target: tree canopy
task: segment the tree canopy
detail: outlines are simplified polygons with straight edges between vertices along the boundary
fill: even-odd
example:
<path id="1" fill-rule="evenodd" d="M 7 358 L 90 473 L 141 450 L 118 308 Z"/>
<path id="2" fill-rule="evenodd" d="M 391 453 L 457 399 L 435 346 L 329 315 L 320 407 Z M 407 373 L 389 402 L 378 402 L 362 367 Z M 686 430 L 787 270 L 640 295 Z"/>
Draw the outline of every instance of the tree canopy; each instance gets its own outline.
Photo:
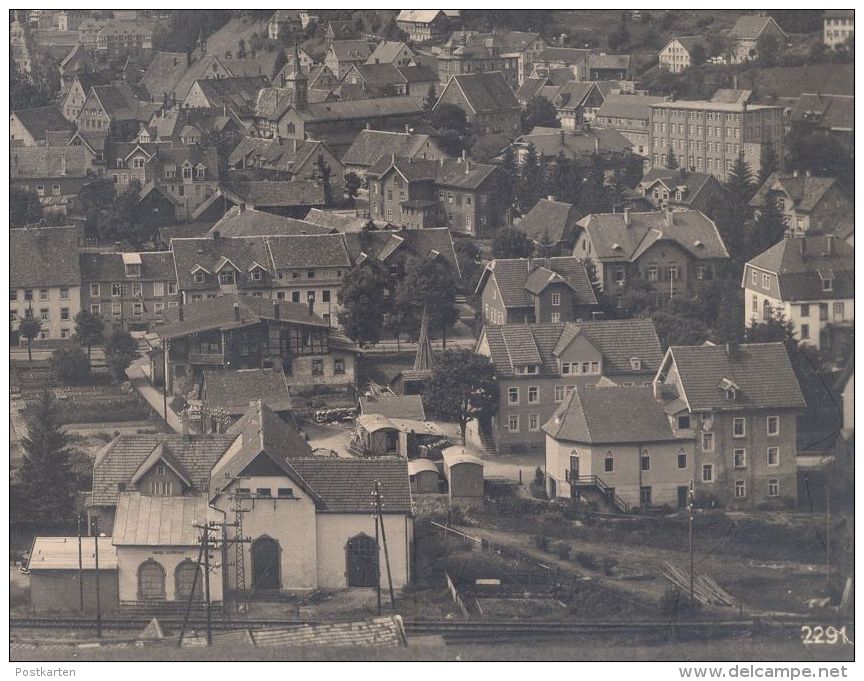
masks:
<path id="1" fill-rule="evenodd" d="M 104 322 L 101 316 L 93 313 L 87 310 L 82 310 L 74 317 L 75 331 L 75 338 L 81 344 L 87 347 L 88 361 L 91 355 L 92 346 L 101 343 L 104 339 Z"/>
<path id="2" fill-rule="evenodd" d="M 52 372 L 59 381 L 67 385 L 78 385 L 86 382 L 90 377 L 90 366 L 88 356 L 80 346 L 74 345 L 67 348 L 58 348 L 51 357 L 51 364 Z"/>
<path id="3" fill-rule="evenodd" d="M 41 206 L 38 195 L 33 191 L 29 191 L 18 187 L 12 186 L 9 191 L 9 201 L 10 227 L 15 228 L 23 227 L 29 224 L 38 223 L 42 218 L 42 213 Z"/>
<path id="4" fill-rule="evenodd" d="M 363 348 L 379 342 L 384 325 L 387 308 L 387 298 L 383 293 L 393 286 L 388 271 L 381 263 L 370 259 L 347 272 L 337 296 L 342 309 L 338 312 L 338 319 L 347 336 Z"/>
<path id="5" fill-rule="evenodd" d="M 528 133 L 536 127 L 560 128 L 560 122 L 555 108 L 549 100 L 541 96 L 536 96 L 529 101 L 521 116 L 521 128 L 523 133 Z"/>
<path id="6" fill-rule="evenodd" d="M 493 238 L 492 246 L 493 256 L 496 258 L 522 258 L 529 257 L 534 252 L 534 244 L 528 237 L 525 232 L 514 227 L 503 227 L 496 232 Z"/>
<path id="7" fill-rule="evenodd" d="M 107 364 L 117 382 L 122 382 L 126 380 L 126 370 L 138 356 L 137 343 L 127 330 L 121 329 L 114 332 L 108 339 L 105 345 L 105 356 Z"/>
<path id="8" fill-rule="evenodd" d="M 392 321 L 397 325 L 392 329 L 398 333 L 404 333 L 413 338 L 418 338 L 424 308 L 429 316 L 429 332 L 440 331 L 445 341 L 447 331 L 458 319 L 458 311 L 455 305 L 457 287 L 454 275 L 450 267 L 443 259 L 426 256 L 410 256 L 405 260 L 404 275 L 397 284 L 393 298 Z"/>

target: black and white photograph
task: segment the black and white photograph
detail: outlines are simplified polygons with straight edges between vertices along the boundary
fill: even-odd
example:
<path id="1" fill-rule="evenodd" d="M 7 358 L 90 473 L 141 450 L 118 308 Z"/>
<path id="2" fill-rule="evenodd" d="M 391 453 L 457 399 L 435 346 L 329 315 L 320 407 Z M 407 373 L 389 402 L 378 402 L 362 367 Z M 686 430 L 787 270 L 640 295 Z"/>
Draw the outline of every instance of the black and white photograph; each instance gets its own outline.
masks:
<path id="1" fill-rule="evenodd" d="M 9 9 L 9 495 L 8 677 L 156 675 L 233 677 L 240 668 L 200 663 L 307 663 L 366 662 L 357 675 L 394 678 L 412 670 L 381 663 L 558 662 L 539 671 L 654 678 L 846 679 L 855 669 L 854 260 L 854 9 L 663 8 L 539 9 L 487 4 L 462 9 L 338 8 L 73 8 L 50 2 L 47 9 Z"/>

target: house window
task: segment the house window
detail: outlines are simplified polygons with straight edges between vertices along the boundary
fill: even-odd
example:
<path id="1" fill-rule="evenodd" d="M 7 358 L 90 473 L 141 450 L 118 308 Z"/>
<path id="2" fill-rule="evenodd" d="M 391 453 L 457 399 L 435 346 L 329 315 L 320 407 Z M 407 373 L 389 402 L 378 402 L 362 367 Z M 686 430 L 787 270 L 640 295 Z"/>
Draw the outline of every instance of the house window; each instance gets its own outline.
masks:
<path id="1" fill-rule="evenodd" d="M 767 448 L 767 466 L 779 466 L 779 447 L 774 446 Z"/>
<path id="2" fill-rule="evenodd" d="M 835 320 L 843 320 L 845 313 L 845 304 L 842 302 L 834 302 L 833 305 L 833 316 Z M 61 298 L 62 296 L 62 288 L 61 290 Z"/>
<path id="3" fill-rule="evenodd" d="M 561 299 L 560 298 L 560 293 L 553 293 L 551 297 L 551 302 L 552 306 L 560 306 Z"/>
<path id="4" fill-rule="evenodd" d="M 625 269 L 617 269 L 614 276 L 615 278 L 615 282 L 622 285 L 625 281 Z"/>
<path id="5" fill-rule="evenodd" d="M 10 289 L 10 293 L 9 300 L 12 301 L 17 301 L 18 297 L 17 293 L 17 289 Z"/>
<path id="6" fill-rule="evenodd" d="M 687 469 L 687 457 L 686 453 L 679 453 L 677 456 L 677 469 Z"/>
<path id="7" fill-rule="evenodd" d="M 833 291 L 833 279 L 829 278 L 822 278 L 822 291 L 829 292 Z"/>
<path id="8" fill-rule="evenodd" d="M 235 280 L 235 272 L 232 270 L 223 270 L 219 275 L 219 280 L 221 284 L 234 284 Z"/>
<path id="9" fill-rule="evenodd" d="M 643 453 L 640 458 L 641 464 L 641 471 L 650 471 L 650 457 L 647 453 Z"/>
<path id="10" fill-rule="evenodd" d="M 323 359 L 312 359 L 312 376 L 320 376 L 324 374 L 323 367 Z"/>
<path id="11" fill-rule="evenodd" d="M 686 415 L 680 415 L 677 417 L 678 425 L 678 430 L 685 430 L 691 428 L 690 419 L 690 415 L 688 414 Z"/>
<path id="12" fill-rule="evenodd" d="M 313 270 L 308 270 L 307 273 L 307 279 L 310 279 L 315 278 L 315 271 Z"/>
<path id="13" fill-rule="evenodd" d="M 809 317 L 810 313 L 810 305 L 808 304 L 802 304 L 800 307 L 800 316 L 803 318 Z"/>
<path id="14" fill-rule="evenodd" d="M 143 304 L 139 302 L 135 302 L 134 304 L 133 302 L 133 315 L 136 316 L 141 316 L 143 313 Z"/>
<path id="15" fill-rule="evenodd" d="M 766 418 L 767 435 L 772 436 L 779 435 L 779 416 L 770 416 Z"/>
<path id="16" fill-rule="evenodd" d="M 91 304 L 90 309 L 91 314 L 98 315 L 102 314 L 101 313 L 101 308 L 100 304 Z"/>
<path id="17" fill-rule="evenodd" d="M 819 317 L 820 321 L 828 321 L 828 303 L 819 303 Z"/>
<path id="18" fill-rule="evenodd" d="M 43 309 L 40 309 L 40 319 L 44 321 L 49 321 L 49 310 L 45 308 L 41 308 Z"/>
<path id="19" fill-rule="evenodd" d="M 60 290 L 60 299 L 63 300 L 68 300 L 69 296 L 69 289 L 66 287 L 61 287 Z"/>
<path id="20" fill-rule="evenodd" d="M 256 495 L 259 497 L 263 497 L 268 498 L 272 497 L 272 490 L 269 488 L 256 488 Z"/>
<path id="21" fill-rule="evenodd" d="M 194 275 L 193 279 L 196 284 L 203 284 L 204 282 L 204 274 L 203 272 L 199 270 Z"/>
<path id="22" fill-rule="evenodd" d="M 511 414 L 508 418 L 508 432 L 519 432 L 520 428 L 519 427 L 519 414 Z"/>
<path id="23" fill-rule="evenodd" d="M 565 386 L 561 385 L 556 385 L 554 388 L 554 399 L 556 403 L 563 402 L 565 394 Z"/>
<path id="24" fill-rule="evenodd" d="M 132 286 L 132 295 L 135 296 L 140 296 L 142 292 L 142 285 L 139 283 L 133 283 Z"/>
<path id="25" fill-rule="evenodd" d="M 535 386 L 530 386 L 528 389 L 528 403 L 539 403 L 539 387 Z"/>
<path id="26" fill-rule="evenodd" d="M 610 450 L 604 459 L 604 472 L 609 473 L 614 471 L 614 459 Z"/>
<path id="27" fill-rule="evenodd" d="M 70 319 L 70 315 L 69 308 L 64 307 L 60 309 L 60 319 L 64 321 L 68 321 Z"/>
<path id="28" fill-rule="evenodd" d="M 713 482 L 713 464 L 703 464 L 702 469 L 702 483 L 709 483 Z"/>
<path id="29" fill-rule="evenodd" d="M 539 431 L 539 415 L 535 414 L 531 414 L 529 417 L 529 423 L 528 430 L 531 432 L 535 432 Z"/>
<path id="30" fill-rule="evenodd" d="M 509 387 L 508 390 L 508 404 L 519 404 L 519 387 Z"/>
<path id="31" fill-rule="evenodd" d="M 744 417 L 734 417 L 733 420 L 733 437 L 738 438 L 745 437 L 746 433 L 746 421 Z"/>
<path id="32" fill-rule="evenodd" d="M 768 479 L 768 497 L 779 497 L 779 479 Z"/>
<path id="33" fill-rule="evenodd" d="M 345 362 L 344 358 L 334 358 L 334 374 L 341 375 L 345 374 Z"/>
<path id="34" fill-rule="evenodd" d="M 300 292 L 298 291 L 292 291 L 291 294 L 291 299 L 293 303 L 299 303 L 300 301 Z"/>
<path id="35" fill-rule="evenodd" d="M 551 322 L 554 323 L 559 323 L 560 321 L 560 313 L 556 312 L 552 312 L 554 313 L 551 313 Z"/>
<path id="36" fill-rule="evenodd" d="M 324 290 L 322 293 L 322 302 L 328 303 L 331 302 L 331 291 L 329 290 Z"/>
<path id="37" fill-rule="evenodd" d="M 733 449 L 733 468 L 746 468 L 746 450 L 742 448 L 740 449 Z"/>
<path id="38" fill-rule="evenodd" d="M 745 498 L 746 494 L 745 480 L 735 480 L 735 490 L 734 492 L 735 498 Z"/>
<path id="39" fill-rule="evenodd" d="M 29 301 L 33 299 L 33 293 L 32 289 L 25 289 L 24 295 L 24 299 Z"/>
<path id="40" fill-rule="evenodd" d="M 39 289 L 39 300 L 43 300 L 43 301 L 48 299 L 48 289 L 46 288 L 43 288 Z"/>
<path id="41" fill-rule="evenodd" d="M 809 324 L 802 324 L 801 326 L 800 335 L 802 340 L 810 338 Z"/>
<path id="42" fill-rule="evenodd" d="M 649 282 L 658 282 L 658 269 L 657 265 L 650 265 L 648 269 L 648 278 Z"/>
<path id="43" fill-rule="evenodd" d="M 260 269 L 255 269 L 252 273 L 252 277 L 251 277 L 253 281 L 261 281 L 262 279 L 262 273 Z"/>
<path id="44" fill-rule="evenodd" d="M 707 452 L 714 451 L 714 433 L 702 433 L 702 450 Z"/>
<path id="45" fill-rule="evenodd" d="M 172 282 L 168 282 L 167 287 L 169 296 L 170 295 L 176 295 L 177 293 L 177 288 L 176 284 Z"/>

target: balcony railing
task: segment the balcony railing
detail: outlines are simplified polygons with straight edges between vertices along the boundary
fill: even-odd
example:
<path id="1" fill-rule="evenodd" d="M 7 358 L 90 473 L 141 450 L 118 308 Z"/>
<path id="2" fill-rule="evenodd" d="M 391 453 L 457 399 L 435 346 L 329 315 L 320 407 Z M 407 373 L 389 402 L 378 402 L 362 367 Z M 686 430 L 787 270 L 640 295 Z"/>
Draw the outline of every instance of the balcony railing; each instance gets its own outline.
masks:
<path id="1" fill-rule="evenodd" d="M 225 363 L 225 357 L 224 353 L 218 352 L 212 353 L 190 352 L 188 356 L 188 360 L 190 364 L 216 364 L 221 365 Z"/>

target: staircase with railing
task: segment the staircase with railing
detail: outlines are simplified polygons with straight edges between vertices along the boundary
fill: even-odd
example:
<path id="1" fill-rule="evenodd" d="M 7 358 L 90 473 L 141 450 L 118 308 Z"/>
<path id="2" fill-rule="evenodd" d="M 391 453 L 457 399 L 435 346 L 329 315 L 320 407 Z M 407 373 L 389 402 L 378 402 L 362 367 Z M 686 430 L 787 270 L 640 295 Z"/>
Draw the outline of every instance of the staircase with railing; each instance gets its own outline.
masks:
<path id="1" fill-rule="evenodd" d="M 609 504 L 622 513 L 630 513 L 630 504 L 616 494 L 614 488 L 609 486 L 598 476 L 594 475 L 578 476 L 569 476 L 567 481 L 571 485 L 571 489 L 590 488 L 596 489 Z"/>

